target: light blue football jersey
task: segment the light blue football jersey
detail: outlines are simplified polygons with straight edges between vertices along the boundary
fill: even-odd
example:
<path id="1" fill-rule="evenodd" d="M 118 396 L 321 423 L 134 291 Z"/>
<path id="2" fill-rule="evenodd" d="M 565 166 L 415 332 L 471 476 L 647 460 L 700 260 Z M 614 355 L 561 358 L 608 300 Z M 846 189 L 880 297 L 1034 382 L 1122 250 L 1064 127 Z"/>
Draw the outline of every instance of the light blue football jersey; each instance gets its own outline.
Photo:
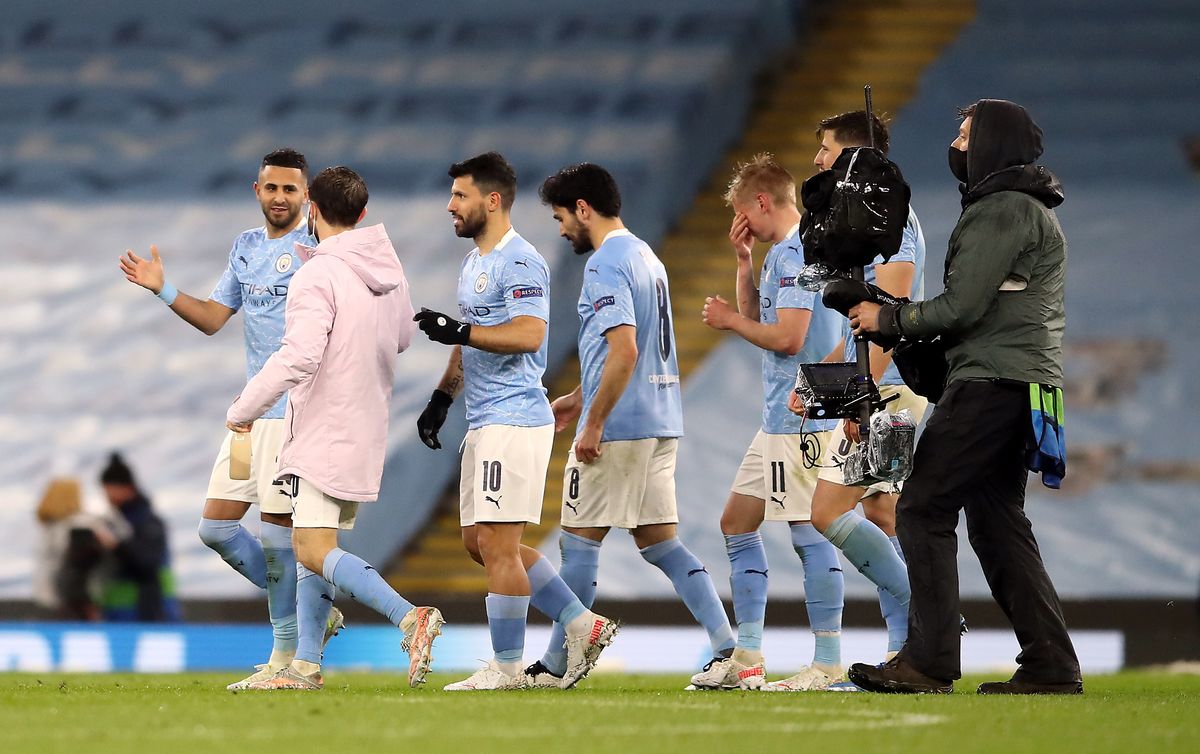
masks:
<path id="1" fill-rule="evenodd" d="M 840 315 L 824 306 L 816 293 L 806 290 L 800 286 L 798 276 L 804 265 L 803 247 L 796 226 L 786 238 L 771 247 L 764 261 L 759 284 L 759 321 L 764 324 L 777 324 L 779 309 L 804 309 L 812 312 L 805 339 L 800 351 L 794 355 L 764 349 L 762 356 L 762 374 L 764 401 L 762 431 L 771 434 L 794 434 L 804 431 L 824 431 L 834 428 L 836 421 L 805 420 L 791 413 L 787 407 L 789 396 L 795 385 L 799 364 L 819 362 L 836 347 L 840 334 Z"/>
<path id="2" fill-rule="evenodd" d="M 649 246 L 628 231 L 622 229 L 610 233 L 587 261 L 578 308 L 581 320 L 578 344 L 583 402 L 577 433 L 584 427 L 598 388 L 608 351 L 605 333 L 614 327 L 628 325 L 635 327 L 638 357 L 630 382 L 606 420 L 602 441 L 681 437 L 683 432 L 680 380 L 675 347 L 668 283 L 665 268 Z"/>
<path id="3" fill-rule="evenodd" d="M 268 239 L 265 226 L 245 231 L 237 237 L 230 252 L 227 267 L 209 298 L 233 310 L 243 310 L 243 325 L 246 354 L 247 382 L 257 374 L 271 355 L 279 349 L 285 328 L 286 298 L 291 277 L 301 264 L 294 245 L 316 246 L 316 242 L 307 232 L 302 222 L 296 229 L 277 239 Z M 286 394 L 264 414 L 262 418 L 284 418 L 286 406 Z"/>
<path id="4" fill-rule="evenodd" d="M 533 316 L 548 323 L 550 286 L 548 266 L 532 245 L 511 229 L 486 256 L 474 249 L 464 258 L 458 282 L 459 311 L 464 320 L 474 325 L 493 326 L 503 324 L 518 316 Z M 543 426 L 553 422 L 553 417 L 542 381 L 547 362 L 547 336 L 537 352 L 516 354 L 495 354 L 467 346 L 462 347 L 466 417 L 471 429 L 487 425 L 504 425 L 524 427 Z"/>
<path id="5" fill-rule="evenodd" d="M 910 208 L 899 251 L 889 259 L 888 263 L 909 262 L 914 264 L 914 275 L 909 298 L 914 301 L 924 300 L 924 275 L 926 251 L 924 238 L 916 213 Z M 844 359 L 853 362 L 856 358 L 856 349 L 848 319 L 842 318 L 842 336 L 845 340 Z M 903 385 L 903 381 L 894 362 L 890 362 L 878 385 Z M 876 282 L 875 265 L 883 263 L 883 259 L 880 255 L 871 264 L 864 267 L 864 281 L 872 283 Z"/>

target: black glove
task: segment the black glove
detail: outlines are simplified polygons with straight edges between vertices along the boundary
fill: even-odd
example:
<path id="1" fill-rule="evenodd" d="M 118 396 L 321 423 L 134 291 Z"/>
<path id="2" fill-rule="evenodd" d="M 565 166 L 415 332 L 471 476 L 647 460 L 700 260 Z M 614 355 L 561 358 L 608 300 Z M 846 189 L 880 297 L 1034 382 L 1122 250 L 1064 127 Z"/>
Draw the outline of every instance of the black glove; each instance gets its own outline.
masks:
<path id="1" fill-rule="evenodd" d="M 449 345 L 466 345 L 469 340 L 472 325 L 456 320 L 448 315 L 422 307 L 421 311 L 412 318 L 417 322 L 420 329 L 433 341 Z"/>
<path id="2" fill-rule="evenodd" d="M 864 301 L 874 303 L 882 306 L 891 305 L 898 306 L 908 302 L 907 298 L 895 297 L 876 285 L 859 281 L 842 279 L 831 282 L 825 286 L 822 296 L 823 304 L 847 317 L 850 309 Z"/>
<path id="3" fill-rule="evenodd" d="M 437 436 L 447 417 L 448 410 L 453 401 L 453 397 L 444 391 L 435 389 L 427 405 L 417 420 L 418 433 L 422 442 L 430 448 L 436 450 L 442 447 Z"/>
<path id="4" fill-rule="evenodd" d="M 848 317 L 850 309 L 863 302 L 870 302 L 881 306 L 879 332 L 867 333 L 865 338 L 879 345 L 886 351 L 894 350 L 901 336 L 895 325 L 898 310 L 904 304 L 910 301 L 906 298 L 893 296 L 881 288 L 873 284 L 852 280 L 835 280 L 825 286 L 822 296 L 822 302 L 828 308 L 835 310 Z"/>

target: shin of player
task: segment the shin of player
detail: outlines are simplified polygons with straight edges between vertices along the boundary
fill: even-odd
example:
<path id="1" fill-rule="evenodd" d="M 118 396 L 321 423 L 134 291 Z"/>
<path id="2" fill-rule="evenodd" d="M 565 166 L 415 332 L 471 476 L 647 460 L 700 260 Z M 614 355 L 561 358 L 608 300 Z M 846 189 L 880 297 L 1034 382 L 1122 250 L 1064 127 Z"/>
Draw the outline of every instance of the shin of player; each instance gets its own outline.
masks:
<path id="1" fill-rule="evenodd" d="M 418 421 L 419 436 L 431 449 L 441 448 L 437 435 L 450 404 L 463 391 L 469 428 L 463 447 L 460 484 L 460 515 L 463 542 L 470 556 L 486 568 L 488 587 L 486 605 L 494 658 L 465 680 L 444 687 L 451 691 L 525 688 L 522 662 L 527 612 L 531 603 L 551 619 L 568 626 L 567 644 L 573 651 L 560 685 L 570 687 L 588 672 L 615 631 L 615 624 L 587 610 L 540 553 L 520 543 L 526 524 L 540 522 L 546 473 L 553 439 L 553 418 L 542 380 L 546 365 L 550 283 L 546 261 L 512 228 L 510 212 L 516 193 L 516 173 L 502 156 L 492 151 L 450 166 L 452 182 L 448 207 L 457 236 L 474 239 L 476 246 L 464 257 L 458 284 L 459 319 L 427 309 L 416 316 L 419 326 L 432 340 L 453 346 L 447 371 Z"/>
<path id="2" fill-rule="evenodd" d="M 734 213 L 729 236 L 736 260 L 736 309 L 719 296 L 707 298 L 702 317 L 712 328 L 732 332 L 761 349 L 764 405 L 761 428 L 751 443 L 737 472 L 721 521 L 731 568 L 731 585 L 738 632 L 737 647 L 731 658 L 717 658 L 692 680 L 696 688 L 765 688 L 769 690 L 808 690 L 825 688 L 842 680 L 840 640 L 843 587 L 841 567 L 834 548 L 811 525 L 811 501 L 817 478 L 816 460 L 829 441 L 831 422 L 807 422 L 789 413 L 785 401 L 794 384 L 797 365 L 822 358 L 836 342 L 840 317 L 797 283 L 804 264 L 794 178 L 767 153 L 737 167 L 725 198 Z M 765 520 L 788 522 L 795 550 L 803 562 L 807 613 L 815 638 L 814 662 L 790 678 L 764 685 L 763 627 L 767 597 L 768 567 L 759 527 Z M 771 245 L 756 280 L 751 248 L 756 240 Z"/>
<path id="3" fill-rule="evenodd" d="M 263 156 L 253 188 L 265 221 L 264 226 L 243 232 L 235 239 L 220 281 L 205 301 L 181 292 L 165 277 L 163 261 L 156 246 L 151 246 L 149 260 L 128 251 L 119 263 L 127 279 L 155 293 L 176 315 L 208 336 L 220 331 L 238 310 L 243 310 L 247 379 L 255 376 L 271 354 L 278 349 L 283 335 L 285 299 L 291 278 L 301 265 L 294 245 L 312 243 L 300 211 L 307 198 L 307 163 L 303 154 L 283 147 Z M 266 591 L 274 639 L 271 657 L 250 676 L 229 686 L 233 691 L 270 676 L 291 662 L 297 650 L 296 566 L 291 539 L 291 503 L 273 478 L 283 433 L 285 398 L 268 408 L 252 430 L 253 464 L 248 481 L 231 480 L 229 467 L 231 433 L 226 436 L 212 470 L 199 530 L 201 540 L 247 580 Z M 240 523 L 252 504 L 260 507 L 261 521 L 258 539 Z M 336 609 L 331 618 L 332 632 L 342 624 Z"/>
<path id="4" fill-rule="evenodd" d="M 397 594 L 369 564 L 338 547 L 337 531 L 353 527 L 358 505 L 377 499 L 387 445 L 388 402 L 391 396 L 396 354 L 408 348 L 413 330 L 411 305 L 404 271 L 382 225 L 356 228 L 366 213 L 368 195 L 365 182 L 351 169 L 337 166 L 318 173 L 310 187 L 310 224 L 319 243 L 314 247 L 296 247 L 306 263 L 292 279 L 282 343 L 227 412 L 227 424 L 232 431 L 245 432 L 287 390 L 286 432 L 276 474 L 293 506 L 294 544 L 300 567 L 300 649 L 293 663 L 251 689 L 320 689 L 323 685 L 320 664 L 319 621 L 309 619 L 333 593 L 326 581 L 379 612 L 405 633 L 402 645 L 410 655 L 409 682 L 414 686 L 422 682 L 431 662 L 432 643 L 444 621 L 436 608 L 416 607 Z"/>
<path id="5" fill-rule="evenodd" d="M 578 417 L 578 427 L 565 469 L 561 545 L 563 578 L 587 605 L 594 599 L 599 548 L 610 527 L 628 529 L 644 558 L 662 571 L 707 634 L 714 654 L 729 654 L 735 645 L 728 620 L 705 567 L 678 539 L 674 476 L 677 442 L 683 431 L 680 387 L 666 268 L 650 248 L 625 228 L 620 218 L 620 193 L 611 175 L 600 166 L 586 163 L 567 167 L 545 181 L 540 191 L 542 201 L 552 209 L 561 233 L 580 255 L 595 251 L 587 261 L 578 306 L 581 322 L 579 349 L 582 379 L 578 389 L 552 402 L 556 429 L 562 430 Z M 563 672 L 562 629 L 556 625 L 546 656 L 528 670 L 535 681 Z"/>

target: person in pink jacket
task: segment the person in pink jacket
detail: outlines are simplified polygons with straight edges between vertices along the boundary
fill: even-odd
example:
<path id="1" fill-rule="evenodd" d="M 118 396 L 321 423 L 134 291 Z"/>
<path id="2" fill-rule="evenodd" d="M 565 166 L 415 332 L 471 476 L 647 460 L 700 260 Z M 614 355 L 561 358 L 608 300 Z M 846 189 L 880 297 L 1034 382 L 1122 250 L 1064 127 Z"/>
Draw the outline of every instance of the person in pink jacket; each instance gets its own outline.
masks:
<path id="1" fill-rule="evenodd" d="M 407 350 L 414 330 L 413 312 L 403 268 L 382 225 L 356 228 L 365 216 L 368 194 L 364 181 L 349 167 L 333 167 L 318 173 L 309 189 L 309 222 L 319 243 L 315 248 L 295 247 L 304 264 L 293 276 L 288 293 L 283 342 L 228 410 L 227 425 L 234 432 L 248 432 L 253 422 L 288 391 L 284 436 L 276 476 L 293 505 L 293 539 L 298 563 L 297 586 L 299 646 L 293 663 L 250 689 L 322 689 L 321 644 L 334 585 L 385 616 L 405 633 L 402 644 L 410 656 L 409 683 L 414 687 L 423 682 L 430 667 L 432 644 L 444 622 L 437 608 L 414 606 L 394 591 L 370 564 L 338 547 L 337 531 L 354 527 L 357 505 L 377 499 L 387 447 L 388 404 L 392 391 L 396 354 Z"/>

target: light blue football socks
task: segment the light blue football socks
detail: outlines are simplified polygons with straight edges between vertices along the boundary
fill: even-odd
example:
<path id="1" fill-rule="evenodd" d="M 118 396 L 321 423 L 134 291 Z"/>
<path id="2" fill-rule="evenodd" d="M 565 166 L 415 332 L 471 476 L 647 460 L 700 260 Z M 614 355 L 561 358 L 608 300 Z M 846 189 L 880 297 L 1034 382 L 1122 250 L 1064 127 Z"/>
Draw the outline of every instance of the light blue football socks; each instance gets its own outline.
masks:
<path id="1" fill-rule="evenodd" d="M 559 543 L 561 558 L 560 578 L 578 598 L 584 608 L 591 609 L 595 596 L 601 543 L 563 531 L 560 535 Z M 541 661 L 551 673 L 561 676 L 566 671 L 565 624 L 556 622 L 552 628 L 549 645 Z"/>
<path id="2" fill-rule="evenodd" d="M 840 651 L 841 625 L 844 602 L 844 587 L 843 574 L 836 548 L 810 523 L 793 523 L 790 527 L 793 546 L 803 562 L 806 605 L 811 627 L 815 637 L 814 664 L 840 668 L 841 662 Z"/>
<path id="3" fill-rule="evenodd" d="M 729 559 L 731 572 L 730 580 L 735 618 L 738 626 L 737 648 L 761 653 L 768 588 L 768 569 L 765 549 L 760 532 L 750 533 L 724 536 Z"/>
<path id="4" fill-rule="evenodd" d="M 542 555 L 528 570 L 531 591 L 530 604 L 553 621 L 564 626 L 585 613 L 587 609 L 554 569 L 550 562 Z"/>
<path id="5" fill-rule="evenodd" d="M 294 655 L 297 648 L 297 564 L 293 549 L 291 528 L 262 521 L 260 536 L 266 571 L 266 586 L 269 614 L 273 629 L 273 654 L 284 655 Z"/>
<path id="6" fill-rule="evenodd" d="M 297 563 L 297 583 L 296 587 L 297 601 L 297 618 L 299 631 L 298 646 L 295 659 L 321 665 L 325 631 L 334 598 L 334 588 L 322 575 L 313 572 L 301 564 Z"/>
<path id="7" fill-rule="evenodd" d="M 394 625 L 398 627 L 405 616 L 414 606 L 398 594 L 373 567 L 360 558 L 339 548 L 335 548 L 327 554 L 323 564 L 323 574 L 325 579 L 359 602 L 372 608 L 384 616 Z"/>
<path id="8" fill-rule="evenodd" d="M 530 597 L 489 593 L 485 600 L 489 628 L 495 660 L 506 671 L 514 675 L 519 672 L 518 664 L 522 661 Z"/>
<path id="9" fill-rule="evenodd" d="M 677 594 L 708 634 L 714 656 L 728 656 L 735 646 L 735 640 L 724 607 L 717 594 L 711 578 L 703 564 L 690 552 L 678 538 L 673 538 L 638 550 L 645 560 L 659 568 L 670 580 Z"/>
<path id="10" fill-rule="evenodd" d="M 852 510 L 841 515 L 827 528 L 825 535 L 832 544 L 840 549 L 850 562 L 879 588 L 881 609 L 888 629 L 888 651 L 898 651 L 907 639 L 910 590 L 906 567 L 891 539 L 873 523 Z"/>
<path id="11" fill-rule="evenodd" d="M 262 545 L 239 521 L 202 518 L 198 530 L 201 541 L 220 555 L 222 559 L 252 583 L 261 588 L 267 588 L 267 569 Z"/>

